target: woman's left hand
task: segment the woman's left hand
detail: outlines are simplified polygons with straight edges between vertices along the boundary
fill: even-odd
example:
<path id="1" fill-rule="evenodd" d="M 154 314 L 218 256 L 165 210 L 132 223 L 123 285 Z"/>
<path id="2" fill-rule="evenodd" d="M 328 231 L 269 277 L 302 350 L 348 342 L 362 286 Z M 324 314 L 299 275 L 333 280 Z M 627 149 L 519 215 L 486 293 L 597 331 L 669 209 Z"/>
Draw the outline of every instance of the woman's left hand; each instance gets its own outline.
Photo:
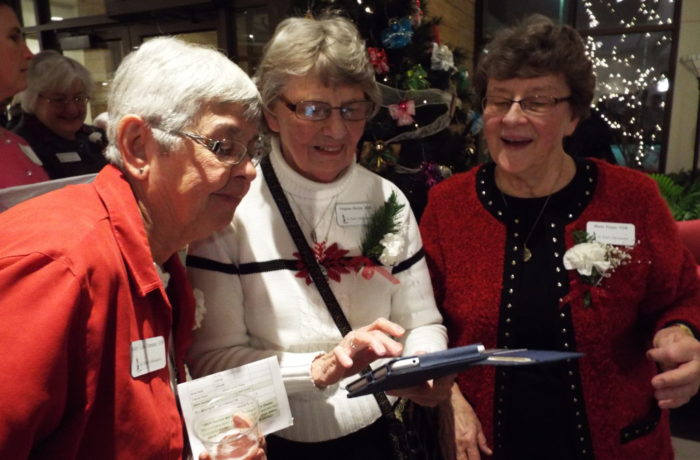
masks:
<path id="1" fill-rule="evenodd" d="M 674 325 L 658 331 L 654 337 L 653 342 L 654 348 L 647 351 L 647 356 L 658 364 L 662 372 L 652 378 L 651 383 L 655 391 L 655 396 L 658 401 L 659 407 L 663 409 L 669 409 L 678 407 L 686 403 L 697 393 L 700 386 L 700 341 L 690 335 L 681 328 Z"/>
<path id="2" fill-rule="evenodd" d="M 437 379 L 429 380 L 420 384 L 411 387 L 388 391 L 387 394 L 394 396 L 406 398 L 421 406 L 434 407 L 449 398 L 451 393 L 451 388 L 456 375 L 449 375 Z"/>

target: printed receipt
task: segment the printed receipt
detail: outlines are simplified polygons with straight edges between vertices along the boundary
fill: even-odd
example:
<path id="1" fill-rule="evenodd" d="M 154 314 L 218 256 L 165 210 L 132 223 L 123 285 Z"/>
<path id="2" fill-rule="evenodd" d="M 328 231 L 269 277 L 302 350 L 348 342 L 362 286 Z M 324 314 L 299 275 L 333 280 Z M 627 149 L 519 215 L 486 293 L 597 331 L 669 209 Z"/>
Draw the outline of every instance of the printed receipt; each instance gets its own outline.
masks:
<path id="1" fill-rule="evenodd" d="M 203 446 L 194 434 L 193 424 L 194 416 L 202 411 L 210 400 L 228 392 L 247 394 L 256 398 L 260 407 L 261 417 L 260 427 L 264 435 L 292 426 L 293 422 L 286 392 L 283 383 L 277 358 L 273 356 L 238 367 L 182 383 L 176 385 L 194 459 L 198 459 L 200 453 L 204 450 Z"/>

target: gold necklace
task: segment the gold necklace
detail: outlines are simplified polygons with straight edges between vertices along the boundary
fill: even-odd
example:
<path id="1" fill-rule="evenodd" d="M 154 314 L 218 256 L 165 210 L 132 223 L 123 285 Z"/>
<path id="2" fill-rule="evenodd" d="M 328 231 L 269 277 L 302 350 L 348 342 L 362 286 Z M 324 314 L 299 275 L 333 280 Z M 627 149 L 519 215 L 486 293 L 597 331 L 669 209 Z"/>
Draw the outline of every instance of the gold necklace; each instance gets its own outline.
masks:
<path id="1" fill-rule="evenodd" d="M 564 156 L 562 160 L 558 174 L 553 184 L 551 191 L 547 196 L 535 220 L 523 242 L 523 261 L 528 262 L 532 257 L 532 251 L 528 248 L 527 244 L 544 212 L 552 196 L 561 177 L 564 167 L 564 162 L 567 156 Z M 509 208 L 503 191 L 499 188 L 500 193 L 505 206 Z M 495 180 L 495 170 L 494 172 L 494 182 Z"/>
<path id="2" fill-rule="evenodd" d="M 337 199 L 337 195 L 331 200 L 320 216 L 317 222 L 313 225 L 307 218 L 298 202 L 296 200 L 291 193 L 287 193 L 287 195 L 291 200 L 294 204 L 303 220 L 307 225 L 311 229 L 310 234 L 311 239 L 314 244 L 318 244 L 318 239 L 316 231 L 317 227 L 321 224 L 329 210 L 332 208 Z M 327 240 L 331 225 L 332 225 L 332 215 L 329 223 L 324 240 Z"/>

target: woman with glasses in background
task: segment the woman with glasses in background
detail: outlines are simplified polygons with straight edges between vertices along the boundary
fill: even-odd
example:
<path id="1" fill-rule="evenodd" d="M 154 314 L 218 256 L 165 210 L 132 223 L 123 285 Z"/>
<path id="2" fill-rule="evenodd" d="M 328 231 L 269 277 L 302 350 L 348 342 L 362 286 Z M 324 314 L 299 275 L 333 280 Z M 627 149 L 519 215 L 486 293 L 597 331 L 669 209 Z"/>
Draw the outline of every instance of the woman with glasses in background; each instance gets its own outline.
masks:
<path id="1" fill-rule="evenodd" d="M 458 375 L 459 390 L 453 393 L 454 428 L 459 438 L 455 458 L 474 460 L 491 445 L 497 459 L 672 459 L 667 409 L 686 403 L 700 385 L 700 344 L 696 339 L 700 324 L 700 291 L 693 258 L 683 247 L 672 218 L 653 181 L 642 173 L 594 159 L 573 158 L 563 150 L 563 140 L 588 113 L 596 81 L 581 38 L 573 28 L 556 24 L 540 15 L 500 34 L 487 47 L 478 64 L 473 84 L 483 103 L 484 132 L 492 162 L 445 181 L 434 188 L 420 224 L 438 304 L 444 316 L 452 347 L 480 341 L 488 348 L 532 348 L 583 352 L 583 358 L 555 365 L 520 368 L 478 368 Z"/>
<path id="2" fill-rule="evenodd" d="M 274 355 L 279 359 L 295 425 L 268 437 L 268 457 L 272 459 L 391 459 L 393 454 L 387 423 L 376 399 L 371 396 L 348 399 L 344 384 L 369 363 L 380 358 L 445 349 L 447 337 L 434 301 L 417 224 L 405 197 L 394 185 L 356 164 L 357 145 L 366 123 L 382 101 L 360 36 L 352 23 L 342 18 L 291 18 L 283 21 L 266 47 L 257 76 L 271 138 L 271 153 L 259 168 L 260 180 L 255 181 L 228 228 L 208 239 L 192 245 L 187 261 L 195 288 L 201 289 L 206 313 L 190 353 L 193 375 L 202 376 Z M 306 245 L 313 253 L 311 264 L 318 266 L 352 331 L 343 336 L 299 252 Z M 380 226 L 373 233 L 383 244 L 377 252 L 363 251 L 362 243 L 370 216 L 393 196 L 402 210 L 389 214 L 393 229 Z M 432 406 L 448 397 L 452 378 L 445 378 L 400 392 L 420 404 Z M 300 230 L 296 240 L 290 235 L 295 224 Z"/>
<path id="3" fill-rule="evenodd" d="M 93 80 L 88 70 L 79 63 L 52 50 L 47 50 L 37 54 L 31 62 L 28 73 L 28 88 L 19 95 L 23 113 L 19 123 L 13 131 L 27 140 L 43 164 L 44 168 L 51 179 L 94 173 L 100 170 L 107 163 L 101 152 L 107 144 L 106 135 L 96 127 L 84 124 L 87 112 L 87 104 L 93 90 Z"/>
<path id="4" fill-rule="evenodd" d="M 0 101 L 6 101 L 27 87 L 27 71 L 33 55 L 28 48 L 17 17 L 12 7 L 12 3 L 7 0 L 0 0 L 0 62 L 2 62 L 2 71 L 0 71 Z M 41 162 L 25 140 L 0 126 L 0 188 L 29 184 L 47 180 L 48 176 L 41 166 Z"/>

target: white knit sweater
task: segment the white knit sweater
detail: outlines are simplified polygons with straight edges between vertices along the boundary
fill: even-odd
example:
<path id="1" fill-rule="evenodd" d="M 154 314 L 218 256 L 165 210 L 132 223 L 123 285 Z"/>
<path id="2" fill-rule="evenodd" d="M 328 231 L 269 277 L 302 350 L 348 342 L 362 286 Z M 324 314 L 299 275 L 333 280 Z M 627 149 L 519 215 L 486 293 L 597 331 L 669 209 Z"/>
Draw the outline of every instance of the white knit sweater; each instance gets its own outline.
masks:
<path id="1" fill-rule="evenodd" d="M 206 375 L 274 355 L 278 357 L 294 420 L 293 426 L 278 433 L 281 437 L 302 442 L 317 442 L 341 437 L 371 424 L 382 414 L 373 396 L 348 399 L 344 387 L 353 376 L 321 391 L 313 385 L 310 375 L 310 364 L 317 355 L 331 350 L 341 340 L 341 336 L 315 286 L 306 284 L 303 278 L 295 277 L 296 271 L 285 268 L 237 275 L 215 270 L 189 268 L 194 287 L 203 291 L 206 313 L 190 353 L 193 376 Z M 370 203 L 376 210 L 394 191 L 405 206 L 402 217 L 406 245 L 399 261 L 403 261 L 420 252 L 422 245 L 416 221 L 404 196 L 394 185 L 354 163 L 336 182 L 328 184 L 313 182 L 299 175 L 286 164 L 275 143 L 271 155 L 271 162 L 285 192 L 293 197 L 289 201 L 310 244 L 311 225 L 315 225 L 319 239 L 337 243 L 352 256 L 359 255 L 364 225 L 341 226 L 344 204 Z M 342 275 L 341 283 L 328 281 L 352 328 L 359 328 L 380 317 L 387 318 L 405 327 L 404 354 L 435 351 L 446 348 L 446 332 L 435 304 L 425 259 L 421 258 L 407 269 L 395 274 L 401 284 L 395 285 L 376 273 L 369 281 L 356 272 Z M 214 236 L 191 246 L 189 254 L 237 267 L 247 263 L 294 259 L 295 246 L 259 169 L 258 177 L 237 210 L 232 224 Z"/>

